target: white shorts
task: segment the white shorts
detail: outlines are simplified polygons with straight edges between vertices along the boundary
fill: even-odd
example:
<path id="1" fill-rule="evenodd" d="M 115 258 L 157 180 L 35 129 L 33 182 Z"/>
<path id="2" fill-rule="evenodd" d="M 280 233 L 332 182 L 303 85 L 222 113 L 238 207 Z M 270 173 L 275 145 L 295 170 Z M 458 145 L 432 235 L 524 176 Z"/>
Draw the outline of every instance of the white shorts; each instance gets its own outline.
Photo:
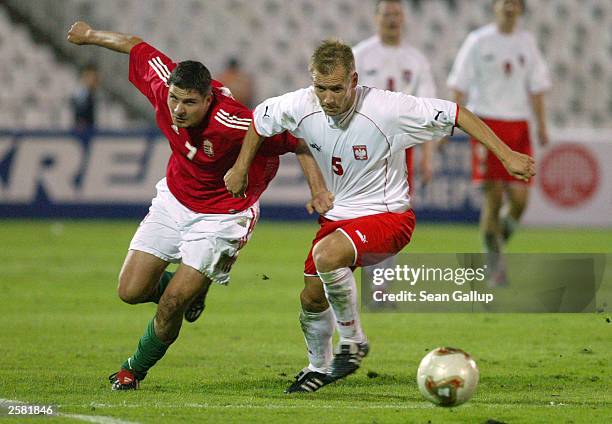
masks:
<path id="1" fill-rule="evenodd" d="M 204 214 L 195 212 L 182 205 L 169 190 L 164 177 L 156 186 L 157 192 L 147 215 L 142 221 L 131 242 L 129 249 L 149 253 L 165 261 L 175 263 L 181 262 L 201 272 L 214 282 L 221 284 L 229 284 L 229 272 L 237 257 L 239 251 L 246 243 L 250 237 L 259 217 L 259 206 L 258 202 L 244 211 L 234 214 Z"/>

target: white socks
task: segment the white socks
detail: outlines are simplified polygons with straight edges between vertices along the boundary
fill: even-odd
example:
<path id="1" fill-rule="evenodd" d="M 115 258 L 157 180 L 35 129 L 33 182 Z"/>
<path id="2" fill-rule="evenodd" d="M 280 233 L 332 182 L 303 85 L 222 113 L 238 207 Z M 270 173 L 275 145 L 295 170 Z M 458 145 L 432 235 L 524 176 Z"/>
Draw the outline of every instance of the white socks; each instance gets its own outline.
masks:
<path id="1" fill-rule="evenodd" d="M 361 327 L 358 311 L 357 292 L 355 280 L 352 271 L 347 267 L 327 272 L 318 272 L 319 277 L 323 281 L 325 293 L 336 318 L 341 343 L 346 342 L 361 343 L 366 340 Z"/>
<path id="2" fill-rule="evenodd" d="M 311 312 L 302 310 L 300 317 L 300 322 L 306 343 L 310 363 L 308 369 L 322 373 L 327 373 L 332 360 L 332 337 L 335 325 L 334 320 L 334 316 L 331 308 L 321 312 Z"/>

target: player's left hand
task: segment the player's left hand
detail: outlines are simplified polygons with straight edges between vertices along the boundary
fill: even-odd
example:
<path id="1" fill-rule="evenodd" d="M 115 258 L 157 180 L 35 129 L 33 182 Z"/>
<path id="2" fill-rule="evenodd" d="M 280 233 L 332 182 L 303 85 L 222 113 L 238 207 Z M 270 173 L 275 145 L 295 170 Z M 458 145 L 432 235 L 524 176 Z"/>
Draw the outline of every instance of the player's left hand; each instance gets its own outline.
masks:
<path id="1" fill-rule="evenodd" d="M 306 204 L 306 208 L 309 214 L 313 214 L 315 211 L 319 214 L 324 214 L 333 208 L 334 195 L 330 192 L 326 190 L 318 193 L 313 196 L 310 201 Z"/>
<path id="2" fill-rule="evenodd" d="M 535 162 L 533 158 L 529 156 L 515 151 L 511 151 L 509 156 L 506 161 L 503 162 L 505 167 L 510 174 L 516 178 L 524 181 L 528 181 L 536 173 L 535 169 Z"/>
<path id="3" fill-rule="evenodd" d="M 248 183 L 248 173 L 241 172 L 237 170 L 232 167 L 227 172 L 224 177 L 225 185 L 227 189 L 235 198 L 246 197 L 246 190 Z"/>

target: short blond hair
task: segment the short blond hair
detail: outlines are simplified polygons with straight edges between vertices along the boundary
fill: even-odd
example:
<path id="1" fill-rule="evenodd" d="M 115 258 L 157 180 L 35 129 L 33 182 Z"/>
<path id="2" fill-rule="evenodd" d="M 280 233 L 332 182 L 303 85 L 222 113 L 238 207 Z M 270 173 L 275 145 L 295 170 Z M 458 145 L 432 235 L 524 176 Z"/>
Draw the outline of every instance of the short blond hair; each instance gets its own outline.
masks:
<path id="1" fill-rule="evenodd" d="M 402 7 L 403 5 L 402 0 L 377 0 L 376 3 L 376 10 L 377 14 L 379 11 L 379 7 L 383 2 L 394 3 L 399 3 Z"/>
<path id="2" fill-rule="evenodd" d="M 310 72 L 316 71 L 324 75 L 330 75 L 339 65 L 343 66 L 347 74 L 348 74 L 355 70 L 355 61 L 351 47 L 339 40 L 335 39 L 329 39 L 322 42 L 315 50 L 311 57 L 310 66 Z"/>

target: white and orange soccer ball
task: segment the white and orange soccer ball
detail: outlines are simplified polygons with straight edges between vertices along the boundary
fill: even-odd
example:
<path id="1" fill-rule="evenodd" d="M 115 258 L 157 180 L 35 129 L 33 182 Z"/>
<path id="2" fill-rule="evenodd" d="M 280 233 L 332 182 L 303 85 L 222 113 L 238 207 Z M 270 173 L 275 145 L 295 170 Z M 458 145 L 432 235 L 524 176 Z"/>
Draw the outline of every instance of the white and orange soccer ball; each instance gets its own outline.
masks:
<path id="1" fill-rule="evenodd" d="M 417 373 L 417 382 L 420 391 L 425 398 L 437 405 L 449 407 L 459 405 L 469 400 L 475 392 L 479 378 L 479 371 L 475 362 L 468 353 L 460 349 L 445 347 L 439 347 L 428 353 L 421 361 Z"/>

